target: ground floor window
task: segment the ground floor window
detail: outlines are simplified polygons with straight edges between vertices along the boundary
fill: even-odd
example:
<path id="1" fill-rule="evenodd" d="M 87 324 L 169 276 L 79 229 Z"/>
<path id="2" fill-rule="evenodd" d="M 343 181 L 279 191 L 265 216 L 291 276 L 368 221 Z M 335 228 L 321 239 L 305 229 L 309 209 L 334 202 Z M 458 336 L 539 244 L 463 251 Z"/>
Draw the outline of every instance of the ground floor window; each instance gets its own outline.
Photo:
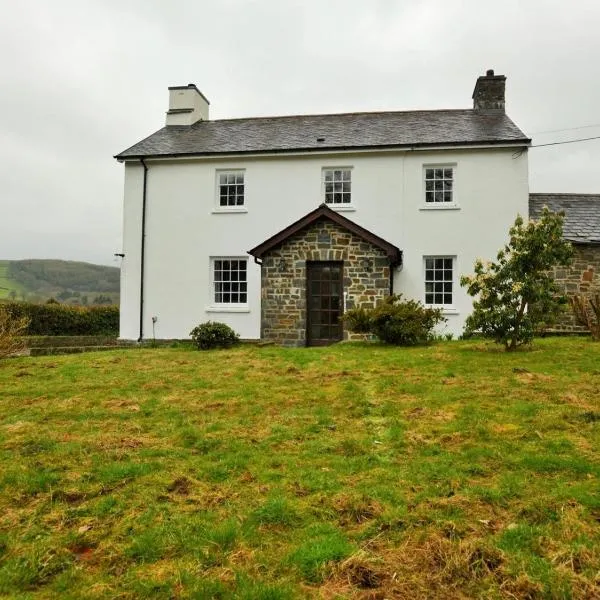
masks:
<path id="1" fill-rule="evenodd" d="M 425 304 L 432 306 L 448 306 L 453 304 L 453 284 L 454 258 L 445 256 L 439 257 L 424 257 L 425 269 Z"/>
<path id="2" fill-rule="evenodd" d="M 247 304 L 247 259 L 235 258 L 216 258 L 212 260 L 213 286 L 213 299 L 216 304 Z"/>

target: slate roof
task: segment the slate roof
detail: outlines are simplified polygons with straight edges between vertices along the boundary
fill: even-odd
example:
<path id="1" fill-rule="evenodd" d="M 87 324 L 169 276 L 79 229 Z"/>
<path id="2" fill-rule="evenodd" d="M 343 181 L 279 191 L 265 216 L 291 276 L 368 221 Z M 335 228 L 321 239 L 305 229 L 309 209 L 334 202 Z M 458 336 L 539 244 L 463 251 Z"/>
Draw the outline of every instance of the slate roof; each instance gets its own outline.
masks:
<path id="1" fill-rule="evenodd" d="M 538 218 L 545 205 L 553 212 L 564 211 L 565 215 L 563 230 L 564 238 L 572 242 L 583 244 L 600 244 L 600 195 L 584 194 L 552 194 L 532 193 L 529 197 L 529 214 L 531 218 Z"/>
<path id="2" fill-rule="evenodd" d="M 170 157 L 174 156 L 306 151 L 313 150 L 366 149 L 462 145 L 501 144 L 507 143 L 525 145 L 531 141 L 504 113 L 486 114 L 469 109 L 422 111 L 353 113 L 341 114 L 269 117 L 200 121 L 190 126 L 166 126 L 114 157 L 120 160 L 147 157 Z"/>

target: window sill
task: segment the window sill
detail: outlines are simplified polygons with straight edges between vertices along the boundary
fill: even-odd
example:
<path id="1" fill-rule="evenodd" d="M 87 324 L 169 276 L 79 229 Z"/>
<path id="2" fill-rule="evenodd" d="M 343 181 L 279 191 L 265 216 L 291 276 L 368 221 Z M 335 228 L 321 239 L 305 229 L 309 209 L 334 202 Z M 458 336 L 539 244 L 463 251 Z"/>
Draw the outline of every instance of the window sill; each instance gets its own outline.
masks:
<path id="1" fill-rule="evenodd" d="M 327 207 L 337 212 L 355 212 L 357 208 L 353 205 L 349 204 L 345 205 L 327 204 L 326 205 Z"/>
<path id="2" fill-rule="evenodd" d="M 460 311 L 456 308 L 452 307 L 446 307 L 442 305 L 425 305 L 425 308 L 432 309 L 442 309 L 442 313 L 445 315 L 459 315 Z"/>
<path id="3" fill-rule="evenodd" d="M 212 214 L 239 213 L 246 213 L 248 212 L 247 208 L 243 207 L 234 207 L 232 208 L 216 208 L 211 211 Z"/>
<path id="4" fill-rule="evenodd" d="M 440 203 L 439 204 L 427 205 L 423 205 L 418 209 L 423 211 L 434 210 L 460 210 L 461 207 L 457 204 L 451 203 L 446 204 Z"/>
<path id="5" fill-rule="evenodd" d="M 205 312 L 226 313 L 249 313 L 250 309 L 248 305 L 210 305 L 205 308 Z"/>

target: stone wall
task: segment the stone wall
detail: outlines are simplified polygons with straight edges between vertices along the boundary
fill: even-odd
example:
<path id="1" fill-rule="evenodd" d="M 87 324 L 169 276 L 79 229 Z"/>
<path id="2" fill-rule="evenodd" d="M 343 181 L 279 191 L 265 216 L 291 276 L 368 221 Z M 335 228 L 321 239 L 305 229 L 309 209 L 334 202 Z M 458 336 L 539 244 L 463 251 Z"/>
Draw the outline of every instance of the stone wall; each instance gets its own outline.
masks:
<path id="1" fill-rule="evenodd" d="M 261 338 L 290 346 L 301 346 L 306 344 L 306 261 L 344 261 L 344 278 L 345 308 L 361 307 L 372 308 L 390 292 L 390 263 L 384 251 L 327 219 L 323 219 L 291 237 L 263 258 L 261 273 Z M 364 339 L 364 336 L 344 331 L 344 339 Z"/>
<path id="2" fill-rule="evenodd" d="M 570 267 L 556 267 L 553 273 L 555 281 L 566 295 L 586 295 L 600 293 L 600 246 L 578 244 L 574 244 L 574 258 Z M 579 326 L 569 306 L 552 331 L 571 332 L 585 331 L 585 327 Z"/>

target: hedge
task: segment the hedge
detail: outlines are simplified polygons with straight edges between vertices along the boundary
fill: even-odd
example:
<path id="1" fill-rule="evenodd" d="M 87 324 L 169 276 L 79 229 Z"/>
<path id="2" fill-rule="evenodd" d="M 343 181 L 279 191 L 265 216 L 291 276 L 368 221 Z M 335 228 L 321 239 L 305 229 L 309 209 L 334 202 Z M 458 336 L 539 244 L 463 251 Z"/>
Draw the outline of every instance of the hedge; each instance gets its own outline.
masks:
<path id="1" fill-rule="evenodd" d="M 87 307 L 58 304 L 38 304 L 22 302 L 11 302 L 3 304 L 14 317 L 26 317 L 31 320 L 25 335 L 59 336 L 100 335 L 117 336 L 119 331 L 119 308 L 115 306 L 97 306 Z"/>

